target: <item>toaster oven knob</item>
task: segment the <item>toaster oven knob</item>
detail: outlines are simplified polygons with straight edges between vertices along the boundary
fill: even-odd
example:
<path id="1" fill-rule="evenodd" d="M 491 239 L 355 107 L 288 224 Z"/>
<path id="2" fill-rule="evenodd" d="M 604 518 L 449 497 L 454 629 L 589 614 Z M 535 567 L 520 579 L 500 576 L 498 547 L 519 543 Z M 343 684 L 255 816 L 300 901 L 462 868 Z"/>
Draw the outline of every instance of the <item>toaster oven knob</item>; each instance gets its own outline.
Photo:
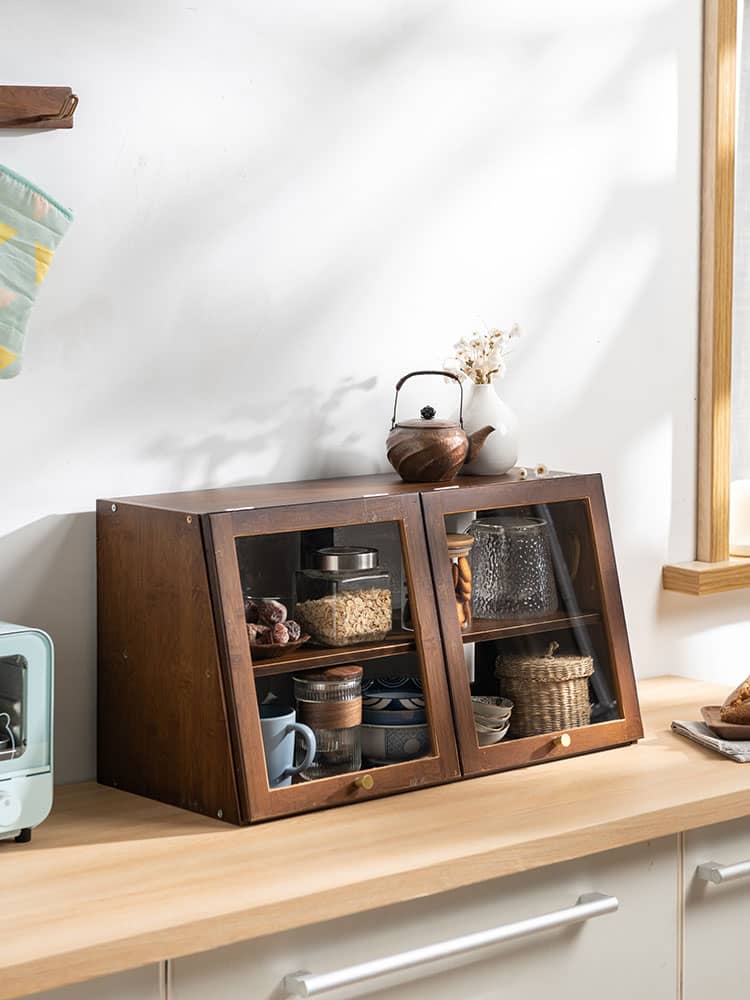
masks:
<path id="1" fill-rule="evenodd" d="M 0 791 L 0 828 L 11 828 L 15 827 L 20 819 L 22 811 L 22 804 L 20 799 L 11 793 Z"/>

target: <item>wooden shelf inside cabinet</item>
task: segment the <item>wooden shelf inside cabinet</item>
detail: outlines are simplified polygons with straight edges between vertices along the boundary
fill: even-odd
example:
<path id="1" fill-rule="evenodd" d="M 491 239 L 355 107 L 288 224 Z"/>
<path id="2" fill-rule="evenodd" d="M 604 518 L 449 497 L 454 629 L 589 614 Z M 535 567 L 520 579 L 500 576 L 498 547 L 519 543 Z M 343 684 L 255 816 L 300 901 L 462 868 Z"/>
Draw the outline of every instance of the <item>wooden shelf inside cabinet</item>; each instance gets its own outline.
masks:
<path id="1" fill-rule="evenodd" d="M 74 113 L 78 104 L 78 96 L 68 87 L 20 86 L 0 86 L 0 129 L 20 129 L 39 130 L 68 129 L 74 127 Z"/>
<path id="2" fill-rule="evenodd" d="M 253 670 L 256 677 L 273 676 L 290 672 L 317 669 L 342 664 L 377 659 L 414 652 L 416 648 L 414 634 L 406 631 L 394 631 L 388 639 L 378 643 L 366 643 L 345 647 L 336 648 L 305 646 L 292 653 L 269 660 L 258 660 L 253 662 Z M 474 619 L 472 628 L 462 632 L 464 644 L 529 635 L 601 623 L 601 615 L 597 612 L 587 612 L 574 616 L 558 613 L 534 619 L 514 620 Z"/>
<path id="3" fill-rule="evenodd" d="M 274 676 L 292 671 L 301 671 L 318 669 L 348 663 L 354 663 L 414 652 L 416 648 L 414 634 L 405 631 L 395 633 L 386 640 L 376 643 L 366 643 L 343 647 L 333 648 L 313 646 L 304 646 L 292 653 L 268 660 L 257 660 L 253 662 L 253 672 L 256 677 Z"/>
<path id="4" fill-rule="evenodd" d="M 474 619 L 471 628 L 461 632 L 464 644 L 490 640 L 537 634 L 551 631 L 595 624 L 601 622 L 601 615 L 597 612 L 586 612 L 572 617 L 561 612 L 539 618 L 520 620 Z"/>

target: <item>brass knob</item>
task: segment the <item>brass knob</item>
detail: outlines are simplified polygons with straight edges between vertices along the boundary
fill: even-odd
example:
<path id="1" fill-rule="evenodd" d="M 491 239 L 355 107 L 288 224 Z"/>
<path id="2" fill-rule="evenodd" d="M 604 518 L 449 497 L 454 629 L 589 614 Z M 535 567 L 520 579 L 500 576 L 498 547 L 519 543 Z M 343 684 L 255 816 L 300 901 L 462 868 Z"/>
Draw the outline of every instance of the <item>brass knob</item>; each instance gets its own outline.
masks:
<path id="1" fill-rule="evenodd" d="M 355 787 L 370 791 L 374 786 L 374 780 L 371 774 L 363 774 L 356 777 L 354 782 Z"/>
<path id="2" fill-rule="evenodd" d="M 568 749 L 571 745 L 571 738 L 568 732 L 564 732 L 554 738 L 554 745 Z"/>

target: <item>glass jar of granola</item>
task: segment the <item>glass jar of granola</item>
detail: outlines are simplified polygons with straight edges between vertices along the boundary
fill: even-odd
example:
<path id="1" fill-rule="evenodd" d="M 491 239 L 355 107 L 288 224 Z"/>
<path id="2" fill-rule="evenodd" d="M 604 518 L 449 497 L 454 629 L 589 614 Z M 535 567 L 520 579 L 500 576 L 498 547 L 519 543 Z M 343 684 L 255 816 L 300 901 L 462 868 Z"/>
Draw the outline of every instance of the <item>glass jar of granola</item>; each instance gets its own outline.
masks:
<path id="1" fill-rule="evenodd" d="M 361 643 L 383 641 L 392 629 L 391 581 L 389 572 L 378 564 L 378 550 L 373 548 L 356 546 L 336 546 L 319 549 L 315 554 L 314 568 L 297 571 L 297 601 L 295 609 L 295 618 L 314 641 L 323 646 L 338 647 Z"/>

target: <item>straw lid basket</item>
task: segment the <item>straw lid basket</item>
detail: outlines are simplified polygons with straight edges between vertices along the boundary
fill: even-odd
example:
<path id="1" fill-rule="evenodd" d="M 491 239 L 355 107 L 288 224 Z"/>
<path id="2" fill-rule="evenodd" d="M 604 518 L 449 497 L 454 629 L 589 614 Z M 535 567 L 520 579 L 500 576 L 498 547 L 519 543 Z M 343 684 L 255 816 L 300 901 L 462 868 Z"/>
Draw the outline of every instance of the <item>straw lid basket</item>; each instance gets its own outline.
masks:
<path id="1" fill-rule="evenodd" d="M 510 736 L 522 737 L 557 731 L 589 724 L 591 711 L 588 687 L 588 679 L 594 669 L 592 657 L 569 655 L 555 656 L 560 644 L 551 641 L 544 655 L 516 654 L 501 654 L 496 661 L 495 674 L 501 682 L 502 694 L 512 700 L 515 706 L 511 717 Z"/>

